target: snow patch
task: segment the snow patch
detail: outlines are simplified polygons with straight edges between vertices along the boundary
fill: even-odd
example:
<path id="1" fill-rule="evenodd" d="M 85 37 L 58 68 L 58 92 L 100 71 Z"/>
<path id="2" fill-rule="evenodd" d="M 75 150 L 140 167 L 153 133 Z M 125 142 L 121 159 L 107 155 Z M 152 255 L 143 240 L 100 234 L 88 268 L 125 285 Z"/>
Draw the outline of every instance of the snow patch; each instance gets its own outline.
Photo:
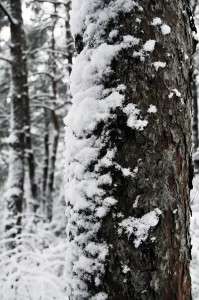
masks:
<path id="1" fill-rule="evenodd" d="M 171 30 L 170 26 L 169 26 L 165 24 L 164 23 L 161 27 L 161 31 L 163 35 L 165 35 L 170 34 Z"/>
<path id="2" fill-rule="evenodd" d="M 127 115 L 128 116 L 127 125 L 133 129 L 136 129 L 141 131 L 147 126 L 148 122 L 149 121 L 145 120 L 138 119 L 138 116 L 140 116 L 140 111 L 137 107 L 136 105 L 129 103 L 123 110 Z"/>
<path id="3" fill-rule="evenodd" d="M 156 106 L 152 105 L 151 104 L 147 112 L 150 113 L 156 113 L 157 111 L 157 110 Z"/>
<path id="4" fill-rule="evenodd" d="M 124 231 L 128 236 L 129 239 L 133 234 L 134 240 L 134 244 L 136 248 L 138 248 L 142 242 L 146 241 L 148 237 L 150 230 L 157 226 L 157 225 L 159 221 L 159 216 L 161 215 L 161 211 L 157 208 L 152 211 L 146 214 L 142 217 L 140 218 L 130 217 L 124 220 L 119 224 L 120 228 L 119 227 L 118 233 L 120 234 Z"/>
<path id="5" fill-rule="evenodd" d="M 123 265 L 122 268 L 122 272 L 125 274 L 129 272 L 130 270 L 130 269 L 127 265 Z"/>
<path id="6" fill-rule="evenodd" d="M 151 40 L 151 39 L 147 41 L 143 46 L 143 50 L 147 52 L 152 52 L 154 50 L 156 41 L 155 40 Z"/>
<path id="7" fill-rule="evenodd" d="M 154 18 L 153 17 L 153 22 L 150 24 L 154 26 L 161 25 L 162 24 L 162 20 L 158 17 Z"/>
<path id="8" fill-rule="evenodd" d="M 158 72 L 159 68 L 164 68 L 166 66 L 166 62 L 162 62 L 158 61 L 151 64 L 155 67 L 156 72 L 157 70 Z"/>
<path id="9" fill-rule="evenodd" d="M 171 91 L 168 97 L 170 100 L 172 98 L 174 94 L 178 97 L 181 97 L 181 93 L 176 89 L 172 89 L 172 93 Z"/>

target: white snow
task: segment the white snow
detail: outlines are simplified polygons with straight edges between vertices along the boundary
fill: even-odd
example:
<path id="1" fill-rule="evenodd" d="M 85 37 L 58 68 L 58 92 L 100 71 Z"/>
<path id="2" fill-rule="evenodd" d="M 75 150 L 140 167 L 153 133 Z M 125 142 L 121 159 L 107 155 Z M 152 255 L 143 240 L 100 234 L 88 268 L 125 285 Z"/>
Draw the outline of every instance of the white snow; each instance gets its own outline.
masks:
<path id="1" fill-rule="evenodd" d="M 157 111 L 157 107 L 153 105 L 150 105 L 150 106 L 147 112 L 152 113 L 156 113 Z"/>
<path id="2" fill-rule="evenodd" d="M 125 275 L 127 273 L 131 270 L 130 269 L 127 265 L 123 265 L 122 268 L 123 268 L 122 271 Z"/>
<path id="3" fill-rule="evenodd" d="M 184 56 L 185 60 L 189 60 L 187 59 L 189 58 L 187 54 L 185 52 Z"/>
<path id="4" fill-rule="evenodd" d="M 164 23 L 161 27 L 161 31 L 163 35 L 165 35 L 170 34 L 171 30 L 170 26 L 169 26 L 165 24 Z"/>
<path id="5" fill-rule="evenodd" d="M 145 120 L 138 119 L 138 116 L 140 116 L 140 111 L 137 107 L 136 105 L 132 104 L 128 104 L 123 110 L 127 115 L 128 116 L 127 125 L 133 129 L 142 130 L 147 126 L 148 122 L 149 121 Z"/>
<path id="6" fill-rule="evenodd" d="M 109 34 L 109 36 L 111 39 L 117 36 L 119 32 L 119 31 L 115 29 L 116 30 L 112 30 Z"/>
<path id="7" fill-rule="evenodd" d="M 124 231 L 128 236 L 129 239 L 133 234 L 134 240 L 134 244 L 136 248 L 138 248 L 142 242 L 147 240 L 149 234 L 151 229 L 153 229 L 158 224 L 159 220 L 159 216 L 161 215 L 161 211 L 157 208 L 152 211 L 144 215 L 143 217 L 139 218 L 130 217 L 122 221 L 119 225 L 120 226 L 119 230 L 118 230 L 120 234 Z"/>
<path id="8" fill-rule="evenodd" d="M 139 199 L 141 195 L 138 195 L 136 198 L 134 203 L 133 204 L 133 208 L 139 207 L 138 206 Z"/>
<path id="9" fill-rule="evenodd" d="M 178 97 L 181 97 L 181 93 L 176 89 L 172 89 L 172 93 L 171 91 L 168 97 L 170 100 L 172 98 L 174 94 Z"/>
<path id="10" fill-rule="evenodd" d="M 166 66 L 166 62 L 162 62 L 158 61 L 151 64 L 154 65 L 156 72 L 157 70 L 158 72 L 159 68 L 164 68 Z"/>
<path id="11" fill-rule="evenodd" d="M 147 52 L 152 52 L 154 50 L 156 41 L 151 39 L 147 41 L 146 42 L 143 46 L 143 50 Z"/>
<path id="12" fill-rule="evenodd" d="M 153 22 L 150 24 L 154 26 L 161 25 L 162 24 L 162 20 L 158 17 L 154 18 L 153 17 Z"/>
<path id="13" fill-rule="evenodd" d="M 92 300 L 104 300 L 108 299 L 108 295 L 105 293 L 101 293 L 103 292 L 99 293 L 96 295 L 90 298 Z"/>

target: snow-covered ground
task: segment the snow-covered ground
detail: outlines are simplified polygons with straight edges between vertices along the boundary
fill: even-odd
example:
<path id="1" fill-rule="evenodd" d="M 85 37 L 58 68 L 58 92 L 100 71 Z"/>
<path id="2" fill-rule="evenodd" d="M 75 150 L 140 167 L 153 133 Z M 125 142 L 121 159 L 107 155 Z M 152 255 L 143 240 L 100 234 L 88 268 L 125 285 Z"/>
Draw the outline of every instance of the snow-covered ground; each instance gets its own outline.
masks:
<path id="1" fill-rule="evenodd" d="M 194 187 L 192 191 L 191 192 L 192 212 L 191 225 L 192 247 L 192 255 L 191 268 L 192 286 L 193 300 L 199 300 L 199 175 L 195 176 L 193 182 Z"/>

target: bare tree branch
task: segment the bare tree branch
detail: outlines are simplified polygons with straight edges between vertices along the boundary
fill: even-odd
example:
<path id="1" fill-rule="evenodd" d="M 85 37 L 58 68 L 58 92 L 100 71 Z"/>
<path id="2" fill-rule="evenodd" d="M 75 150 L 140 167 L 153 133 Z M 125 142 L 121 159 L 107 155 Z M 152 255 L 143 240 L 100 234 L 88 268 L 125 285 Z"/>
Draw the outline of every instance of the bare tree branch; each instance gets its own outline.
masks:
<path id="1" fill-rule="evenodd" d="M 1 9 L 8 18 L 11 24 L 14 25 L 18 25 L 18 21 L 14 18 L 13 17 L 11 14 L 6 8 L 2 2 L 0 2 L 0 7 Z"/>
<path id="2" fill-rule="evenodd" d="M 12 60 L 10 60 L 2 56 L 0 56 L 0 60 L 2 60 L 8 62 L 10 64 L 12 64 Z"/>
<path id="3" fill-rule="evenodd" d="M 38 0 L 34 1 L 31 2 L 49 3 L 54 4 L 59 4 L 57 5 L 61 4 L 66 5 L 70 2 L 70 0 L 66 1 L 68 0 L 64 1 L 62 1 L 58 0 L 60 1 L 52 0 Z"/>
<path id="4" fill-rule="evenodd" d="M 34 72 L 36 73 L 29 74 L 29 78 L 30 77 L 38 75 L 45 75 L 51 78 L 51 79 L 55 77 L 54 76 L 48 72 Z"/>

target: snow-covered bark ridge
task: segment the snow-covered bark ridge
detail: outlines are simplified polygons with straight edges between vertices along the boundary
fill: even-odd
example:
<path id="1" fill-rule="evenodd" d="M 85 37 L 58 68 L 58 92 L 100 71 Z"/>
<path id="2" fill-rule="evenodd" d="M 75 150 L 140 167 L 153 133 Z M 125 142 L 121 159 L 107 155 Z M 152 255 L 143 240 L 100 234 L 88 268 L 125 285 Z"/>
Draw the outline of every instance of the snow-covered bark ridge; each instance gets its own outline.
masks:
<path id="1" fill-rule="evenodd" d="M 113 59 L 117 58 L 121 50 L 131 48 L 140 44 L 139 39 L 129 35 L 122 36 L 120 42 L 114 43 L 112 38 L 117 35 L 117 31 L 108 33 L 110 37 L 108 44 L 104 36 L 106 28 L 111 21 L 123 12 L 130 12 L 134 9 L 143 10 L 133 1 L 111 1 L 108 6 L 101 7 L 101 1 L 89 1 L 85 0 L 79 6 L 79 1 L 73 1 L 73 17 L 72 22 L 74 35 L 83 34 L 83 42 L 85 46 L 77 58 L 71 77 L 71 88 L 73 95 L 73 106 L 66 120 L 66 169 L 67 179 L 66 190 L 68 226 L 67 231 L 69 239 L 67 251 L 67 275 L 69 295 L 73 295 L 73 299 L 89 299 L 87 283 L 92 281 L 94 274 L 96 287 L 100 285 L 105 271 L 105 259 L 108 254 L 110 245 L 97 241 L 97 235 L 101 226 L 101 221 L 109 212 L 111 207 L 117 204 L 117 199 L 111 197 L 111 186 L 112 182 L 111 167 L 119 168 L 114 161 L 116 149 L 110 145 L 111 133 L 105 124 L 114 122 L 117 118 L 115 111 L 120 108 L 126 115 L 128 126 L 142 131 L 148 122 L 139 118 L 140 110 L 133 104 L 125 105 L 125 91 L 126 87 L 122 84 L 117 84 L 110 88 L 105 87 L 106 79 L 113 72 L 111 66 Z M 99 293 L 95 299 L 106 299 L 108 295 Z M 89 46 L 94 42 L 94 47 Z M 82 26 L 78 27 L 81 22 Z M 99 128 L 103 125 L 103 129 Z"/>
<path id="2" fill-rule="evenodd" d="M 67 293 L 70 300 L 93 299 L 113 299 L 117 296 L 121 299 L 133 299 L 135 293 L 137 299 L 144 288 L 143 280 L 149 277 L 146 269 L 141 276 L 140 269 L 145 268 L 142 264 L 146 261 L 147 268 L 153 268 L 150 255 L 155 253 L 156 243 L 161 243 L 166 238 L 156 239 L 155 234 L 159 229 L 159 225 L 165 216 L 162 210 L 168 210 L 167 204 L 168 200 L 175 206 L 172 193 L 167 186 L 167 176 L 172 172 L 171 161 L 175 155 L 175 141 L 168 150 L 162 133 L 165 127 L 164 120 L 170 104 L 168 100 L 169 91 L 175 88 L 175 80 L 167 83 L 163 98 L 159 97 L 161 91 L 156 87 L 157 79 L 163 80 L 162 72 L 168 72 L 168 61 L 167 50 L 156 57 L 158 47 L 169 38 L 173 31 L 166 28 L 162 31 L 155 25 L 168 24 L 165 20 L 154 22 L 154 18 L 158 17 L 154 12 L 148 13 L 146 3 L 144 8 L 139 5 L 142 1 L 122 0 L 109 1 L 105 0 L 73 0 L 72 29 L 75 38 L 78 55 L 71 76 L 71 89 L 73 96 L 73 105 L 65 120 L 66 128 L 66 198 L 68 223 L 67 228 L 67 243 L 66 266 Z M 160 273 L 156 272 L 154 281 L 147 282 L 146 299 L 152 297 L 149 293 L 157 288 Z M 141 25 L 147 13 L 149 18 L 144 21 L 147 33 L 144 37 Z M 142 280 L 134 285 L 133 280 L 140 274 Z M 130 234 L 132 228 L 136 228 L 136 233 Z M 123 273 L 124 265 L 129 271 Z M 126 273 L 131 278 L 128 282 Z M 139 251 L 144 255 L 142 260 Z M 165 160 L 167 166 L 162 167 Z M 166 177 L 162 180 L 163 172 Z M 132 294 L 128 294 L 130 289 Z"/>

